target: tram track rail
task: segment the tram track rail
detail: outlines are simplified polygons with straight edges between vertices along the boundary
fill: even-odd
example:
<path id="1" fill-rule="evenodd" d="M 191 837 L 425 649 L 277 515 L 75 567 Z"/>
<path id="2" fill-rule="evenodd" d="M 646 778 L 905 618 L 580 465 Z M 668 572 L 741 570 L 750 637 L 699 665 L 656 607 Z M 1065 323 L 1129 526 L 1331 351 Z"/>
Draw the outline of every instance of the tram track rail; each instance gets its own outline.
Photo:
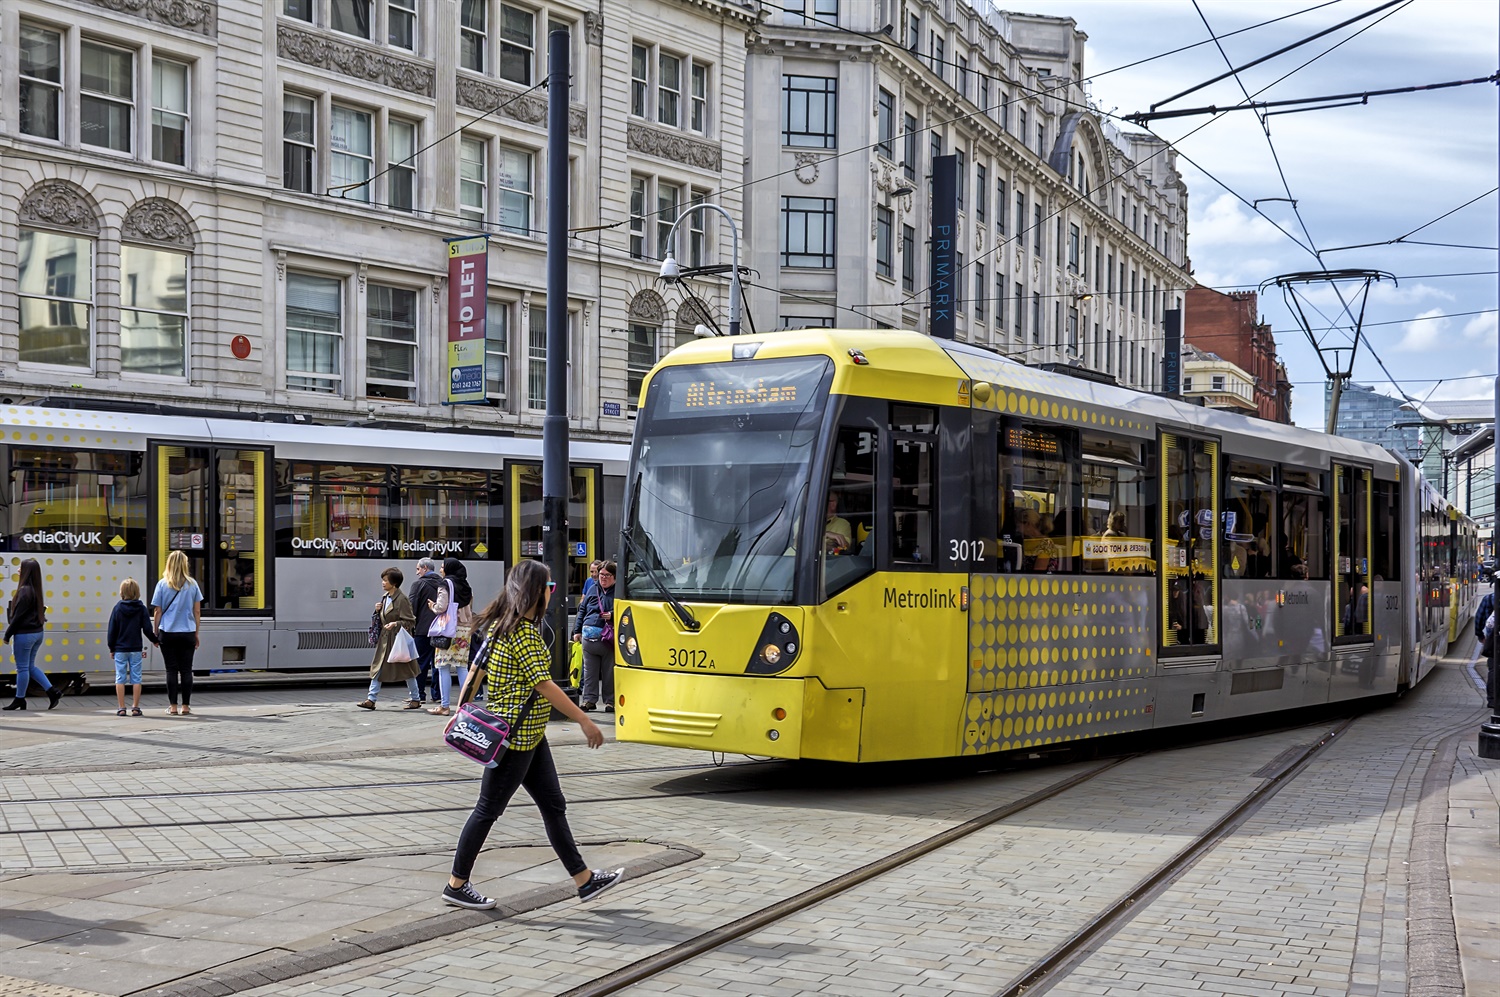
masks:
<path id="1" fill-rule="evenodd" d="M 978 832 L 1004 822 L 1102 776 L 1141 754 L 1127 754 L 1104 762 L 806 890 L 621 967 L 601 977 L 563 992 L 559 997 L 605 997 L 646 982 L 695 959 L 714 954 L 738 940 L 770 928 L 871 881 L 895 871 Z M 1340 739 L 1360 717 L 1347 717 L 1309 743 L 1278 756 L 1261 782 L 1212 824 L 1043 956 L 995 991 L 996 997 L 1033 997 L 1051 988 L 1130 918 L 1141 911 L 1236 831 L 1274 796 L 1298 777 L 1324 748 Z"/>

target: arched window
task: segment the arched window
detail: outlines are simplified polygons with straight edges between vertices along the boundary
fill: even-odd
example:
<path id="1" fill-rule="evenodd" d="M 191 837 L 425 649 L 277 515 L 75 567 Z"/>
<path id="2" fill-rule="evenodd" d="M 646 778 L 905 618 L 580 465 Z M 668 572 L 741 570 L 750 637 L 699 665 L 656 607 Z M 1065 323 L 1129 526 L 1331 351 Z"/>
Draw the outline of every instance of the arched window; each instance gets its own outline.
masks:
<path id="1" fill-rule="evenodd" d="M 189 289 L 189 261 L 196 241 L 191 220 L 178 206 L 161 198 L 149 198 L 135 204 L 126 215 L 122 227 L 120 304 L 120 363 L 122 372 L 180 377 L 187 374 L 187 353 L 190 340 Z"/>
<path id="2" fill-rule="evenodd" d="M 46 180 L 33 187 L 21 201 L 18 245 L 19 361 L 85 369 L 93 368 L 94 254 L 100 227 L 98 207 L 83 189 L 65 180 Z"/>
<path id="3" fill-rule="evenodd" d="M 643 381 L 657 360 L 661 330 L 667 319 L 666 305 L 660 295 L 651 290 L 642 290 L 635 295 L 628 310 L 627 338 L 627 390 L 630 412 L 636 410 Z"/>

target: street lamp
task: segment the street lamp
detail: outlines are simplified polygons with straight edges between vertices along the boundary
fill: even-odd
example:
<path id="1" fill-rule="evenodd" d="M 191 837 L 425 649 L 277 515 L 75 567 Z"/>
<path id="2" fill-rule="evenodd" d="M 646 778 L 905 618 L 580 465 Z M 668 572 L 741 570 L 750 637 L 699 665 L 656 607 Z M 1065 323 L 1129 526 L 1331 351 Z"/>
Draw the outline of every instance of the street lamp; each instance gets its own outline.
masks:
<path id="1" fill-rule="evenodd" d="M 732 273 L 730 287 L 729 316 L 729 334 L 734 337 L 740 334 L 742 302 L 742 290 L 740 282 L 739 253 L 739 240 L 737 228 L 730 214 L 719 204 L 703 202 L 692 205 L 682 212 L 672 225 L 666 241 L 668 249 L 659 272 L 659 278 L 672 284 L 681 280 L 682 271 L 671 250 L 678 225 L 693 212 L 702 209 L 711 209 L 720 213 L 730 226 L 732 238 Z"/>

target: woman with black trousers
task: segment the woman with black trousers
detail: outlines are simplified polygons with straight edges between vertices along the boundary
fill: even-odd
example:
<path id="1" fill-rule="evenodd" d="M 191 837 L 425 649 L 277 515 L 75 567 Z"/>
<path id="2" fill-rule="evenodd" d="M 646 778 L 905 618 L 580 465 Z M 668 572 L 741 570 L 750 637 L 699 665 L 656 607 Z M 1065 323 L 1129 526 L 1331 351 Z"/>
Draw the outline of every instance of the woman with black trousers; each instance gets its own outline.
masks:
<path id="1" fill-rule="evenodd" d="M 49 710 L 57 707 L 62 691 L 51 684 L 45 673 L 36 663 L 37 651 L 43 642 L 46 619 L 43 583 L 39 563 L 34 558 L 26 558 L 19 566 L 17 587 L 7 608 L 8 623 L 3 638 L 7 644 L 15 637 L 14 654 L 16 669 L 15 698 L 4 710 L 26 710 L 29 687 L 33 682 L 48 694 Z"/>
<path id="2" fill-rule="evenodd" d="M 572 640 L 582 643 L 583 653 L 580 698 L 582 710 L 593 711 L 602 698 L 605 712 L 614 712 L 613 678 L 614 648 L 612 624 L 616 563 L 608 560 L 599 569 L 596 588 L 584 596 L 576 615 Z"/>
<path id="3" fill-rule="evenodd" d="M 189 715 L 193 678 L 192 670 L 194 654 L 199 644 L 202 594 L 197 584 L 188 574 L 188 559 L 182 551 L 172 551 L 167 558 L 163 574 L 152 595 L 153 623 L 158 635 L 166 672 L 169 703 L 168 714 L 177 715 L 179 693 L 182 700 L 181 715 Z"/>

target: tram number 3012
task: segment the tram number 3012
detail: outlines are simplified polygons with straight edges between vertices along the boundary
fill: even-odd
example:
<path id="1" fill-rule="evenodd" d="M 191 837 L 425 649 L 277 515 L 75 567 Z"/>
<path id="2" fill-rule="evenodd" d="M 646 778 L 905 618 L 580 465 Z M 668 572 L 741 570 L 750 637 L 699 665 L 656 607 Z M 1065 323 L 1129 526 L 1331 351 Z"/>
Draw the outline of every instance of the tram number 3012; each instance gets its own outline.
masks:
<path id="1" fill-rule="evenodd" d="M 965 540 L 953 539 L 949 541 L 950 547 L 949 560 L 953 562 L 971 563 L 984 561 L 985 556 L 985 546 L 982 540 Z"/>
<path id="2" fill-rule="evenodd" d="M 673 667 L 712 670 L 716 670 L 716 665 L 704 649 L 672 648 L 669 651 L 669 666 Z"/>

